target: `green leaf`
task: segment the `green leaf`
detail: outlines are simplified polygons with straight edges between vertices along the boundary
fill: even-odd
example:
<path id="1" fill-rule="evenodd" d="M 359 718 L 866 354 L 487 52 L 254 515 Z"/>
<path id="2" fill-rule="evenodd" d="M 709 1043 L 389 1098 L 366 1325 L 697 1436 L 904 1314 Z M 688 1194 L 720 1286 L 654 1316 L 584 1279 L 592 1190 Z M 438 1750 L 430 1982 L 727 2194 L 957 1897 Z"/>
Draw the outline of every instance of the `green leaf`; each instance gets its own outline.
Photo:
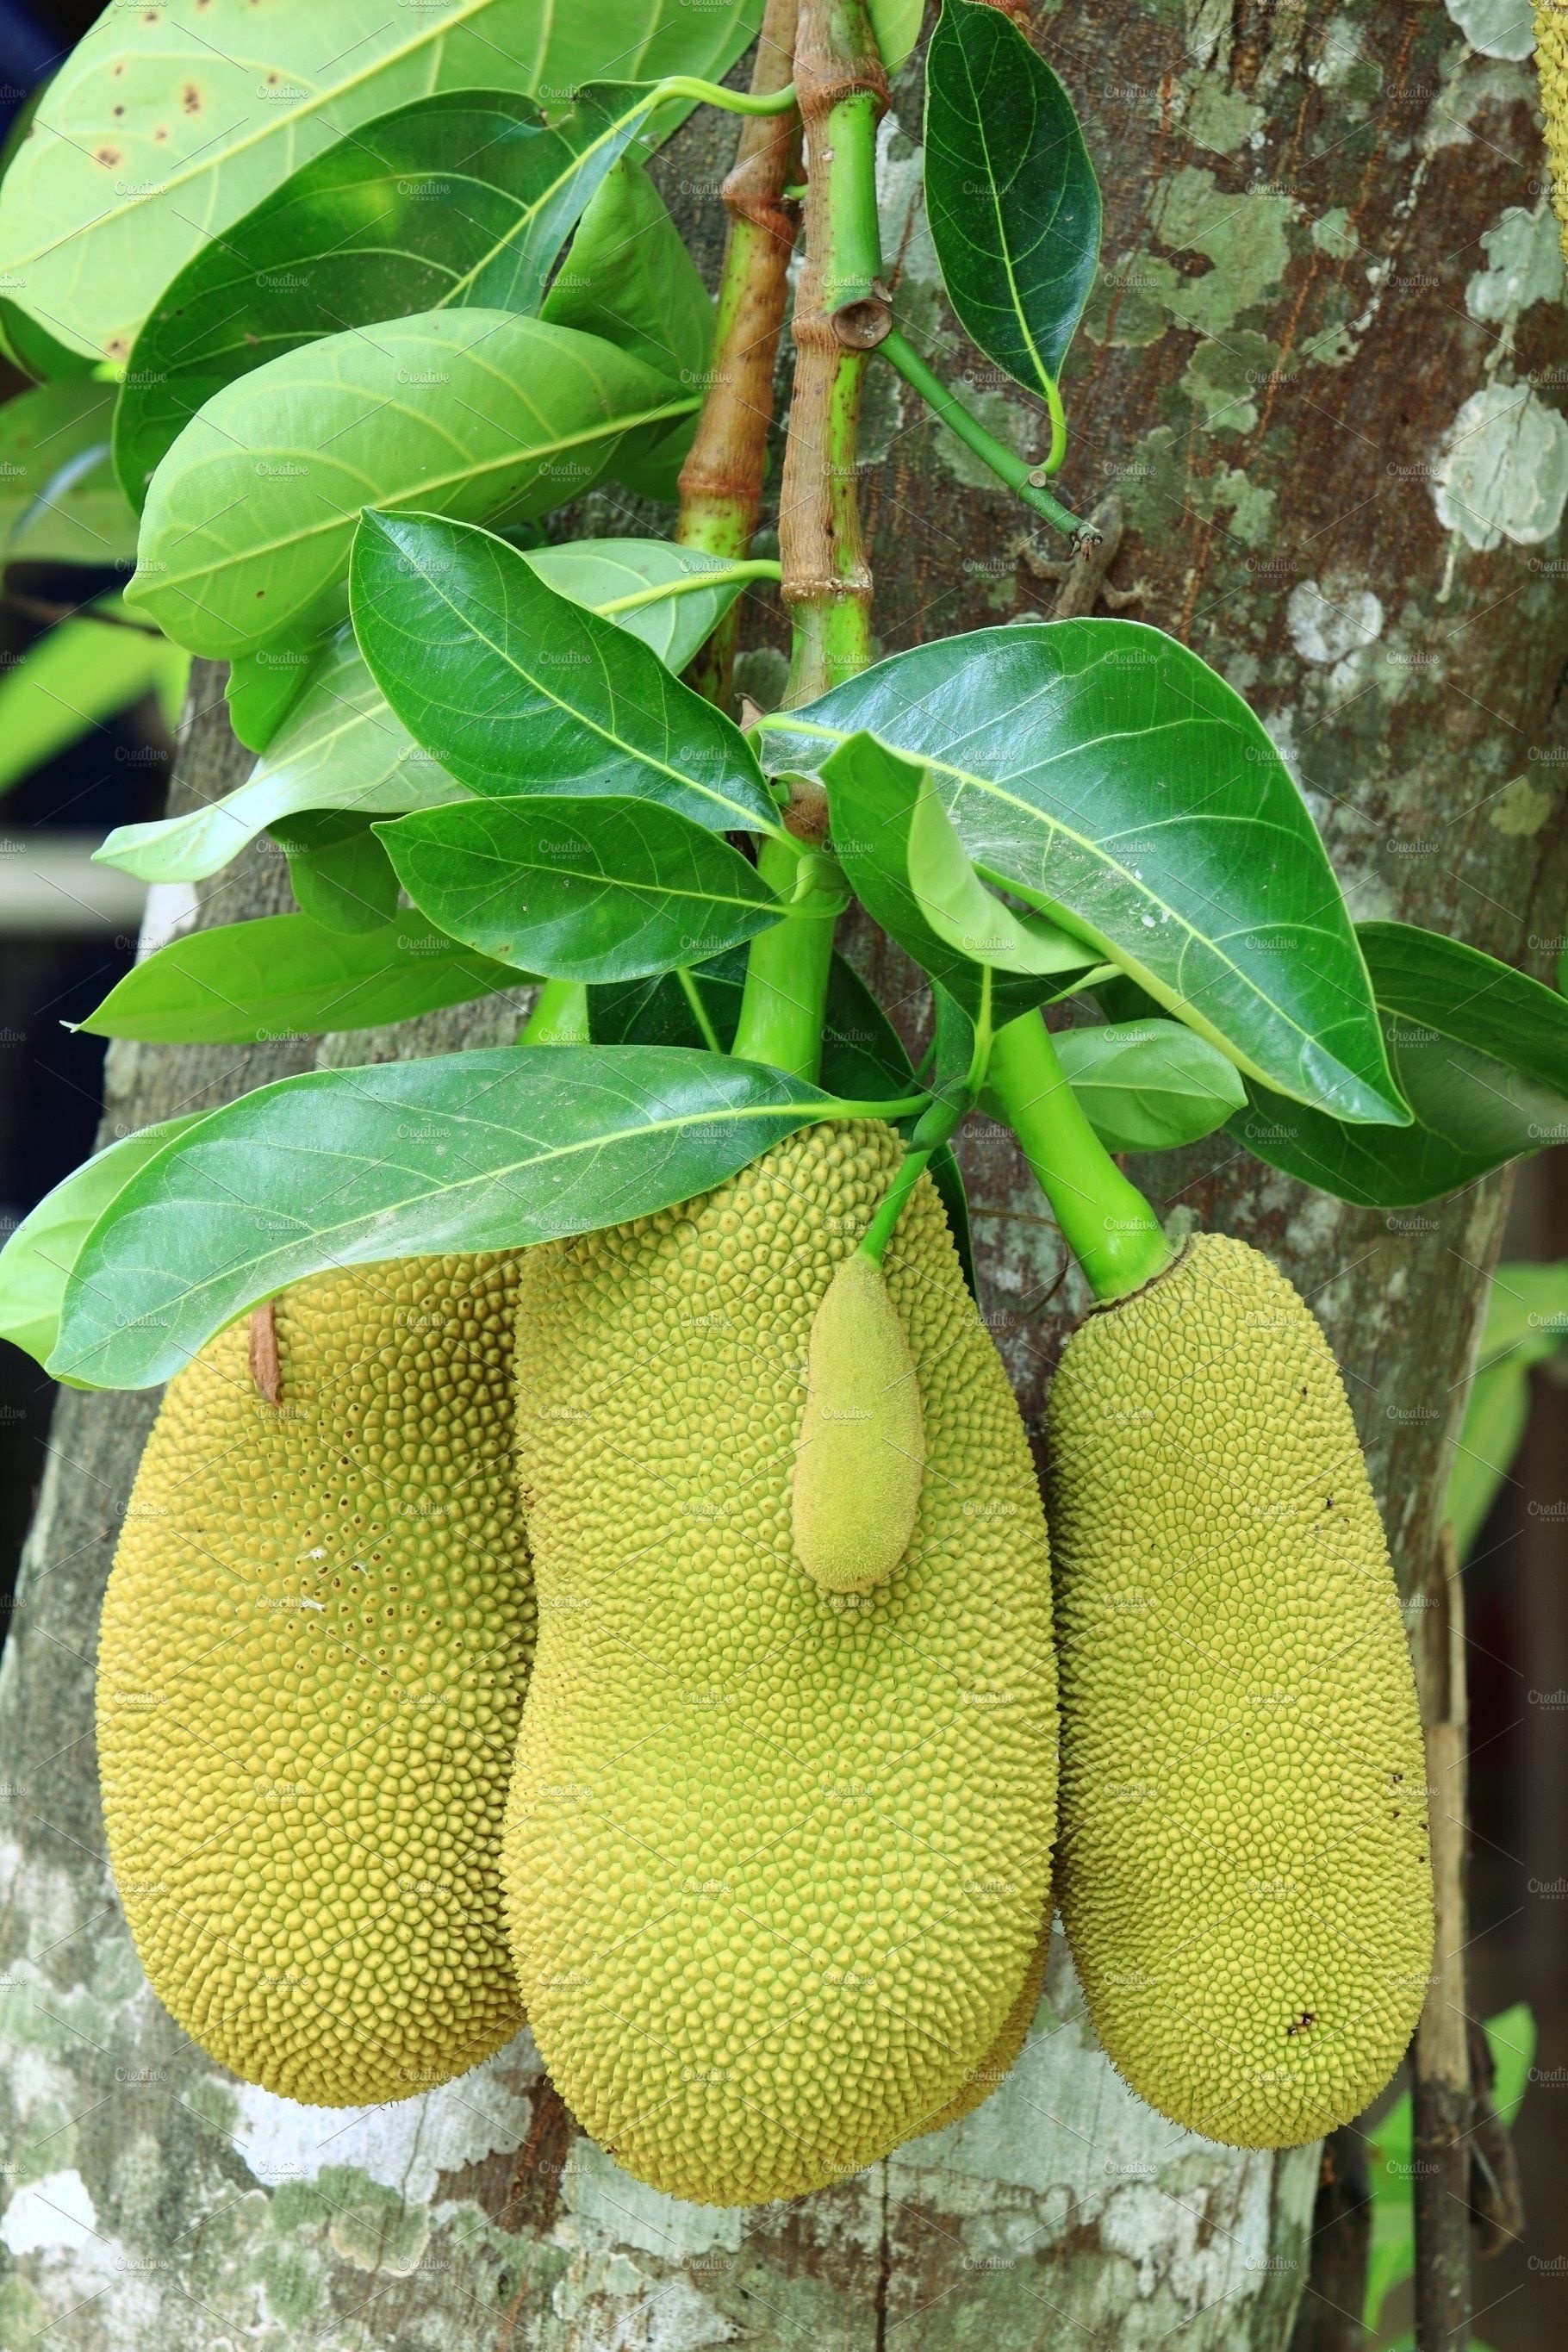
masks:
<path id="1" fill-rule="evenodd" d="M 577 227 L 569 249 L 541 308 L 542 318 L 600 336 L 675 382 L 687 383 L 706 367 L 713 341 L 713 301 L 658 189 L 639 162 L 626 155 L 603 177 Z"/>
<path id="2" fill-rule="evenodd" d="M 1053 1042 L 1066 1076 L 1100 1140 L 1114 1152 L 1167 1149 L 1194 1142 L 1223 1127 L 1231 1111 L 1246 1099 L 1244 1084 L 1233 1065 L 1205 1039 L 1177 1023 L 1159 1021 L 1072 1029 L 1055 1033 Z"/>
<path id="3" fill-rule="evenodd" d="M 552 977 L 594 982 L 625 981 L 706 960 L 774 926 L 784 911 L 755 867 L 720 836 L 660 805 L 627 799 L 550 796 L 478 802 L 417 814 L 377 827 L 400 881 L 416 904 L 446 930 L 498 961 Z"/>
<path id="4" fill-rule="evenodd" d="M 317 811 L 279 821 L 271 830 L 287 855 L 291 889 L 300 910 L 327 928 L 344 934 L 379 930 L 394 920 L 398 906 L 397 878 L 385 847 L 372 829 L 371 820 L 359 812 Z"/>
<path id="5" fill-rule="evenodd" d="M 984 888 L 944 812 L 932 813 L 931 782 L 920 761 L 906 759 L 864 731 L 847 738 L 821 766 L 828 793 L 834 849 L 857 896 L 888 933 L 977 1021 L 984 1008 L 996 1024 L 1081 985 L 1098 957 L 1049 925 L 1040 925 L 1038 934 Z M 1035 972 L 993 973 L 988 998 L 985 965 L 975 958 L 978 944 L 1036 959 Z"/>
<path id="6" fill-rule="evenodd" d="M 1059 463 L 1062 443 L 1058 378 L 1096 272 L 1100 236 L 1100 194 L 1070 100 L 1050 68 L 1001 9 L 952 0 L 942 10 L 927 52 L 924 172 L 929 222 L 949 299 L 967 334 L 984 354 L 1047 404 L 1053 419 L 1053 463 Z"/>
<path id="7" fill-rule="evenodd" d="M 269 740 L 264 756 L 247 782 L 224 799 L 177 818 L 118 828 L 98 854 L 99 860 L 151 880 L 202 879 L 223 866 L 259 832 L 296 811 L 334 807 L 386 814 L 467 799 L 468 793 L 418 746 L 389 709 L 346 623 L 328 643 L 300 697 Z M 616 539 L 529 551 L 524 559 L 562 593 L 583 604 L 601 604 L 712 570 L 716 559 L 657 540 Z M 672 671 L 682 670 L 739 591 L 734 585 L 675 595 L 613 616 L 617 626 L 652 646 Z M 293 658 L 282 641 L 249 658 L 261 676 L 269 658 L 285 665 Z"/>
<path id="8" fill-rule="evenodd" d="M 16 365 L 37 383 L 48 383 L 66 378 L 84 376 L 98 363 L 96 356 L 65 347 L 17 304 L 0 297 L 0 342 Z"/>
<path id="9" fill-rule="evenodd" d="M 700 966 L 647 976 L 630 982 L 603 984 L 588 990 L 590 1031 L 594 1043 L 659 1045 L 728 1052 L 737 1028 L 746 974 L 746 950 L 733 950 Z"/>
<path id="10" fill-rule="evenodd" d="M 1359 1206 L 1416 1205 L 1458 1189 L 1509 1160 L 1568 1139 L 1568 1003 L 1552 990 L 1467 945 L 1411 925 L 1367 922 L 1359 930 L 1397 1083 L 1415 1112 L 1414 1124 L 1402 1129 L 1353 1127 L 1249 1084 L 1249 1108 L 1231 1119 L 1230 1131 L 1259 1158 Z"/>
<path id="11" fill-rule="evenodd" d="M 169 725 L 178 717 L 190 658 L 158 635 L 83 618 L 58 625 L 0 670 L 0 791 L 7 790 L 64 748 L 150 693 L 157 694 Z"/>
<path id="12" fill-rule="evenodd" d="M 889 73 L 904 62 L 918 43 L 924 12 L 924 0 L 869 0 L 868 14 L 882 61 Z"/>
<path id="13" fill-rule="evenodd" d="M 452 0 L 445 6 L 387 8 L 375 0 L 272 0 L 265 9 L 228 8 L 223 26 L 204 25 L 201 12 L 121 6 L 104 12 L 48 87 L 33 130 L 0 189 L 0 263 L 26 306 L 60 339 L 104 358 L 125 360 L 142 319 L 182 265 L 301 164 L 362 125 L 433 89 L 517 90 L 555 98 L 611 73 L 635 81 L 679 72 L 720 79 L 756 33 L 761 0 L 595 0 L 594 6 L 542 7 L 540 0 Z"/>
<path id="14" fill-rule="evenodd" d="M 778 831 L 777 815 L 748 742 L 727 717 L 672 676 L 644 645 L 550 588 L 524 555 L 487 532 L 434 517 L 369 513 L 356 540 L 353 577 L 353 613 L 363 652 L 387 700 L 414 737 L 470 791 L 498 796 L 542 792 L 647 798 L 716 831 L 749 826 Z"/>
<path id="15" fill-rule="evenodd" d="M 295 639 L 287 635 L 255 653 L 232 657 L 225 690 L 231 727 L 240 743 L 259 753 L 267 749 L 285 718 L 299 700 L 322 656 L 323 648 L 320 640 Z"/>
<path id="16" fill-rule="evenodd" d="M 114 476 L 110 449 L 110 428 L 116 395 L 114 387 L 89 376 L 44 384 L 21 394 L 0 408 L 0 562 L 51 562 L 102 567 L 129 563 L 136 552 L 136 521 Z"/>
<path id="17" fill-rule="evenodd" d="M 172 1139 L 200 1124 L 200 1114 L 167 1120 L 120 1139 L 83 1163 L 58 1185 L 12 1232 L 0 1254 L 0 1335 L 44 1364 L 57 1345 L 61 1304 L 68 1276 L 93 1224 L 133 1175 Z"/>
<path id="18" fill-rule="evenodd" d="M 1485 2021 L 1484 2031 L 1492 2053 L 1495 2074 L 1492 2095 L 1497 2114 L 1506 2126 L 1514 2124 L 1527 2090 L 1537 2042 L 1536 2020 L 1528 2003 L 1519 2002 Z"/>
<path id="19" fill-rule="evenodd" d="M 149 881 L 203 878 L 221 869 L 262 831 L 297 813 L 335 807 L 373 814 L 398 814 L 468 797 L 462 788 L 416 744 L 387 709 L 346 624 L 327 646 L 309 684 L 245 783 L 217 802 L 200 806 L 180 816 L 118 828 L 110 834 L 95 858 Z"/>
<path id="20" fill-rule="evenodd" d="M 1488 1292 L 1487 1313 L 1476 1371 L 1466 1402 L 1465 1416 L 1450 1463 L 1444 1513 L 1453 1526 L 1460 1558 L 1467 1557 L 1517 1455 L 1530 1411 L 1529 1368 L 1554 1354 L 1568 1338 L 1568 1263 L 1505 1263 L 1497 1268 Z"/>
<path id="21" fill-rule="evenodd" d="M 225 384 L 309 341 L 408 314 L 469 306 L 537 314 L 550 268 L 605 173 L 648 119 L 648 92 L 612 84 L 581 94 L 548 125 L 531 99 L 500 90 L 437 90 L 353 131 L 292 173 L 220 237 L 202 247 L 161 295 L 136 339 L 114 426 L 115 464 L 128 496 L 139 507 L 153 473 L 188 421 Z"/>
<path id="22" fill-rule="evenodd" d="M 260 1300 L 316 1272 L 402 1256 L 514 1248 L 647 1214 L 712 1188 L 811 1118 L 829 1099 L 807 1083 L 723 1056 L 648 1046 L 542 1046 L 480 1050 L 357 1069 L 314 1070 L 265 1087 L 207 1116 L 187 1150 L 177 1139 L 131 1179 L 83 1245 L 68 1287 L 53 1370 L 107 1387 L 142 1387 L 171 1376 L 212 1334 Z"/>
<path id="23" fill-rule="evenodd" d="M 1444 1517 L 1452 1526 L 1458 1559 L 1468 1559 L 1498 1496 L 1510 1475 L 1528 1424 L 1531 1399 L 1528 1368 L 1522 1361 L 1504 1360 L 1476 1373 L 1467 1398 L 1464 1419 L 1450 1464 L 1444 1505 Z"/>
<path id="24" fill-rule="evenodd" d="M 725 570 L 722 559 L 658 539 L 616 538 L 574 541 L 528 551 L 525 559 L 551 587 L 583 606 L 598 608 L 653 587 L 674 587 L 683 591 L 605 617 L 651 648 L 678 677 L 706 640 L 740 592 L 740 583 L 684 591 L 684 583 L 706 572 Z"/>
<path id="25" fill-rule="evenodd" d="M 583 493 L 611 466 L 627 437 L 689 412 L 698 399 L 599 340 L 495 310 L 435 311 L 323 339 L 275 360 L 221 389 L 181 435 L 149 488 L 135 575 L 126 594 L 194 652 L 226 656 L 252 651 L 289 630 L 326 628 L 346 611 L 346 573 L 355 525 L 363 506 L 412 508 L 478 519 L 530 518 Z"/>
<path id="26" fill-rule="evenodd" d="M 684 388 L 704 388 L 714 331 L 713 303 L 658 191 L 639 163 L 627 155 L 603 180 L 586 210 L 540 314 L 547 320 L 594 333 L 642 360 Z M 677 477 L 695 429 L 695 415 L 680 420 L 649 449 L 616 464 L 615 476 L 633 491 L 673 503 L 679 495 Z"/>
<path id="27" fill-rule="evenodd" d="M 442 933 L 420 914 L 405 911 L 394 925 L 355 935 L 324 928 L 304 914 L 272 916 L 197 930 L 174 940 L 137 964 L 79 1026 L 93 1034 L 156 1043 L 234 1044 L 302 1037 L 392 1024 L 522 984 L 522 975 L 490 961 Z"/>
<path id="28" fill-rule="evenodd" d="M 782 712 L 759 722 L 773 766 L 816 771 L 844 738 L 863 730 L 931 770 L 966 849 L 982 873 L 1063 923 L 1256 1077 L 1352 1120 L 1405 1120 L 1393 1087 L 1359 946 L 1331 868 L 1301 798 L 1261 724 L 1237 693 L 1184 646 L 1145 625 L 1110 619 L 1072 619 L 1024 628 L 1003 626 L 950 637 L 885 659 L 800 711 Z"/>

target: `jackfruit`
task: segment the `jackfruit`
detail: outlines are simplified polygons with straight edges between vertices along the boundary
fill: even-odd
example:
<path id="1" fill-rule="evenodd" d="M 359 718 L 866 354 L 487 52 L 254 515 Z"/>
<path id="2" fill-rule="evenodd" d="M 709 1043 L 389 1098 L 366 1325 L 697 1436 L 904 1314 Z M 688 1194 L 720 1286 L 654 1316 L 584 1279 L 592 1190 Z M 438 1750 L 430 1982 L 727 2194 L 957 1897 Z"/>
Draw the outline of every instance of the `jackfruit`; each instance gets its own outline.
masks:
<path id="1" fill-rule="evenodd" d="M 793 1536 L 797 1557 L 816 1581 L 828 1591 L 864 1591 L 891 1575 L 908 1547 L 915 1522 L 926 1457 L 918 1383 L 907 1339 L 879 1266 L 857 1251 L 839 1264 L 816 1311 L 810 1331 L 806 1399 L 793 1482 Z"/>
<path id="2" fill-rule="evenodd" d="M 1300 1297 L 1263 1256 L 1233 1238 L 1203 1236 L 1142 1291 L 1092 1315 L 1068 1344 L 1048 1405 L 1047 1451 L 1062 1694 L 1060 1908 L 1091 2016 L 1104 2048 L 1133 2090 L 1167 2117 L 1216 2141 L 1262 2148 L 1304 2144 L 1357 2115 L 1395 2071 L 1421 2009 L 1430 1961 L 1432 1908 L 1424 1752 L 1414 1684 L 1387 1549 L 1342 1382 L 1321 1330 Z"/>
<path id="3" fill-rule="evenodd" d="M 825 1593 L 803 1572 L 791 1542 L 791 1483 L 811 1324 L 835 1269 L 855 1246 L 903 1155 L 899 1138 L 879 1122 L 813 1127 L 709 1195 L 627 1225 L 530 1251 L 521 1275 L 518 1357 L 520 1454 L 540 1598 L 541 1640 L 506 1819 L 504 1871 L 514 1958 L 534 2034 L 563 2100 L 624 2167 L 655 2188 L 703 2203 L 745 2203 L 800 2193 L 854 2171 L 937 2121 L 1011 2021 L 1047 1911 L 1055 1780 L 1055 1682 L 1046 1528 L 1026 1439 L 1006 1378 L 967 1292 L 935 1189 L 922 1176 L 889 1245 L 885 1278 L 917 1369 L 928 1461 L 913 1536 L 895 1575 L 864 1597 Z"/>
<path id="4" fill-rule="evenodd" d="M 109 1854 L 132 1932 L 153 1991 L 206 2053 L 248 2081 L 310 2105 L 360 2105 L 405 2097 L 465 2071 L 514 2033 L 523 2020 L 504 1937 L 500 1873 L 500 1820 L 536 1619 L 513 1467 L 511 1356 L 518 1259 L 451 1255 L 358 1268 L 304 1283 L 278 1300 L 269 1319 L 277 1357 L 237 1324 L 212 1339 L 171 1384 L 139 1469 L 104 1606 L 100 1643 L 98 1729 Z"/>
<path id="5" fill-rule="evenodd" d="M 1551 192 L 1559 224 L 1559 239 L 1568 256 L 1568 21 L 1555 0 L 1538 0 L 1534 11 L 1535 57 L 1541 89 Z"/>

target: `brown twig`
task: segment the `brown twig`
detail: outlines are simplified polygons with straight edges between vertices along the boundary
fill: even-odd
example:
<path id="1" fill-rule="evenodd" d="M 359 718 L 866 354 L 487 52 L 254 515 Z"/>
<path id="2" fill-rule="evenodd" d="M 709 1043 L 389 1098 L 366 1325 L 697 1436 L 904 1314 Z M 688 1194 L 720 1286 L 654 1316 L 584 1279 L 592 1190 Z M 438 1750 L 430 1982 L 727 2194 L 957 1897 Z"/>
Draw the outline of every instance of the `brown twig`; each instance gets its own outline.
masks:
<path id="1" fill-rule="evenodd" d="M 864 549 L 855 480 L 860 394 L 867 353 L 891 326 L 890 303 L 880 279 L 871 173 L 876 125 L 888 103 L 887 80 L 862 0 L 803 0 L 794 69 L 807 163 L 806 247 L 793 316 L 796 358 L 782 491 L 780 528 L 783 589 L 795 630 L 789 701 L 803 704 L 864 666 L 869 657 L 870 573 Z"/>
<path id="2" fill-rule="evenodd" d="M 747 556 L 758 518 L 773 405 L 773 373 L 786 298 L 788 270 L 802 208 L 783 191 L 799 176 L 801 143 L 800 116 L 749 117 L 742 123 L 735 163 L 721 191 L 730 221 L 721 279 L 711 379 L 690 450 L 681 469 L 676 542 L 732 560 Z M 753 94 L 771 94 L 792 79 L 798 0 L 767 0 L 751 85 Z M 728 702 L 740 614 L 736 599 L 686 672 L 688 682 L 722 707 Z"/>
<path id="3" fill-rule="evenodd" d="M 276 1321 L 276 1302 L 268 1301 L 253 1310 L 249 1327 L 249 1367 L 252 1381 L 260 1398 L 275 1407 L 282 1402 L 282 1376 Z"/>
<path id="4" fill-rule="evenodd" d="M 1415 1664 L 1422 1702 L 1436 1910 L 1433 1971 L 1412 2051 L 1415 2336 L 1417 2352 L 1468 2352 L 1472 2310 L 1469 2232 L 1471 2100 L 1465 1986 L 1466 1701 L 1462 1595 L 1453 1530 L 1446 1527 L 1418 1625 Z"/>

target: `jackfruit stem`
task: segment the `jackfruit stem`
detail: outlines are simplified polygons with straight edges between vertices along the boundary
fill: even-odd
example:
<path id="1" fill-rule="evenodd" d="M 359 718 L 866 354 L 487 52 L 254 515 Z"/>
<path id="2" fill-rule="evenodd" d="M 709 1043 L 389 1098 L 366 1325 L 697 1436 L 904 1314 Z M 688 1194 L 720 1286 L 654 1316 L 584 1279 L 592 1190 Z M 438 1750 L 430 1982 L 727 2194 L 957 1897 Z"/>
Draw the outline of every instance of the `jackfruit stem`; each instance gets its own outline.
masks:
<path id="1" fill-rule="evenodd" d="M 586 984 L 553 977 L 544 981 L 519 1041 L 522 1045 L 577 1045 L 591 1042 Z"/>
<path id="2" fill-rule="evenodd" d="M 762 499 L 768 436 L 773 418 L 773 379 L 787 292 L 787 273 L 799 224 L 799 205 L 786 192 L 800 170 L 801 131 L 798 112 L 743 121 L 733 165 L 720 192 L 730 221 L 718 292 L 711 373 L 690 449 L 681 470 L 675 543 L 724 558 L 745 559 L 750 551 Z M 783 88 L 793 68 L 797 0 L 766 0 L 750 87 L 755 95 Z M 685 672 L 686 682 L 722 708 L 728 706 L 742 604 L 737 597 Z"/>
<path id="3" fill-rule="evenodd" d="M 1002 1027 L 993 1042 L 987 1083 L 1030 1163 L 1062 1232 L 1100 1302 L 1112 1301 L 1138 1289 L 1164 1269 L 1174 1255 L 1150 1204 L 1118 1168 L 1092 1128 L 1071 1089 L 1040 1013 L 1036 1010 Z"/>
<path id="4" fill-rule="evenodd" d="M 819 1073 L 827 990 L 839 898 L 819 893 L 795 904 L 794 896 L 803 856 L 811 855 L 788 837 L 765 837 L 757 858 L 760 877 L 772 886 L 789 909 L 783 921 L 752 940 L 740 1016 L 731 1052 L 735 1058 L 761 1063 L 815 1083 Z"/>

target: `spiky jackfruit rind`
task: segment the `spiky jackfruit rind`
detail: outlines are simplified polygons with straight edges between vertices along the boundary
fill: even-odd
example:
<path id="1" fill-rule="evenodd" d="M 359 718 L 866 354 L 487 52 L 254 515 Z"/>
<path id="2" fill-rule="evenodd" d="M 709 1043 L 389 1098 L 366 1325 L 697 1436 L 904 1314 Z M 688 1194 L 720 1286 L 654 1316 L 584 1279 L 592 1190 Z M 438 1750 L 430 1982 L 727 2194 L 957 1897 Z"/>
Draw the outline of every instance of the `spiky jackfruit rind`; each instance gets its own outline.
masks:
<path id="1" fill-rule="evenodd" d="M 1535 57 L 1541 89 L 1551 192 L 1563 251 L 1568 256 L 1568 21 L 1560 6 L 1538 0 L 1533 15 L 1536 37 Z"/>
<path id="2" fill-rule="evenodd" d="M 405 2098 L 463 2072 L 512 2035 L 523 2019 L 503 1935 L 498 1850 L 504 1797 L 534 1631 L 533 1596 L 511 1457 L 515 1258 L 458 1256 L 374 1265 L 300 1285 L 275 1306 L 280 1403 L 257 1393 L 246 1322 L 216 1337 L 170 1386 L 139 1470 L 104 1605 L 99 1657 L 98 1731 L 108 1845 L 120 1896 L 153 1990 L 205 2052 L 245 2079 L 306 2104 L 333 2106 Z"/>
<path id="3" fill-rule="evenodd" d="M 1100 2042 L 1132 2089 L 1169 2118 L 1224 2144 L 1273 2148 L 1308 2142 L 1358 2114 L 1398 2066 L 1426 1995 L 1433 1929 L 1425 1762 L 1413 1677 L 1385 1541 L 1340 1376 L 1319 1325 L 1292 1286 L 1256 1250 L 1226 1236 L 1202 1236 L 1137 1296 L 1093 1314 L 1068 1343 L 1051 1395 L 1047 1436 L 1063 1706 L 1058 1897 L 1077 1967 Z"/>
<path id="4" fill-rule="evenodd" d="M 793 1479 L 792 1528 L 796 1556 L 816 1583 L 834 1592 L 865 1591 L 890 1577 L 908 1547 L 914 1528 L 925 1465 L 925 1444 L 918 1382 L 909 1344 L 879 1265 L 857 1251 L 839 1264 L 815 1315 L 809 1339 L 806 1393 Z"/>
<path id="5" fill-rule="evenodd" d="M 637 2177 L 679 2198 L 725 2205 L 797 2194 L 854 2171 L 932 2124 L 966 2087 L 1017 2004 L 1047 1907 L 1055 1783 L 1055 1685 L 1046 1528 L 1027 1441 L 1005 1373 L 970 1298 L 935 1192 L 922 1177 L 889 1248 L 886 1276 L 917 1365 L 929 1462 L 913 1539 L 895 1576 L 859 1600 L 823 1593 L 801 1571 L 791 1539 L 791 1478 L 811 1321 L 836 1266 L 855 1244 L 902 1157 L 900 1140 L 881 1124 L 855 1121 L 798 1134 L 708 1197 L 624 1227 L 530 1253 L 523 1275 L 518 1363 L 521 1453 L 540 1591 L 541 1641 L 508 1814 L 505 1871 L 519 1979 L 545 2063 L 573 2113 Z"/>

